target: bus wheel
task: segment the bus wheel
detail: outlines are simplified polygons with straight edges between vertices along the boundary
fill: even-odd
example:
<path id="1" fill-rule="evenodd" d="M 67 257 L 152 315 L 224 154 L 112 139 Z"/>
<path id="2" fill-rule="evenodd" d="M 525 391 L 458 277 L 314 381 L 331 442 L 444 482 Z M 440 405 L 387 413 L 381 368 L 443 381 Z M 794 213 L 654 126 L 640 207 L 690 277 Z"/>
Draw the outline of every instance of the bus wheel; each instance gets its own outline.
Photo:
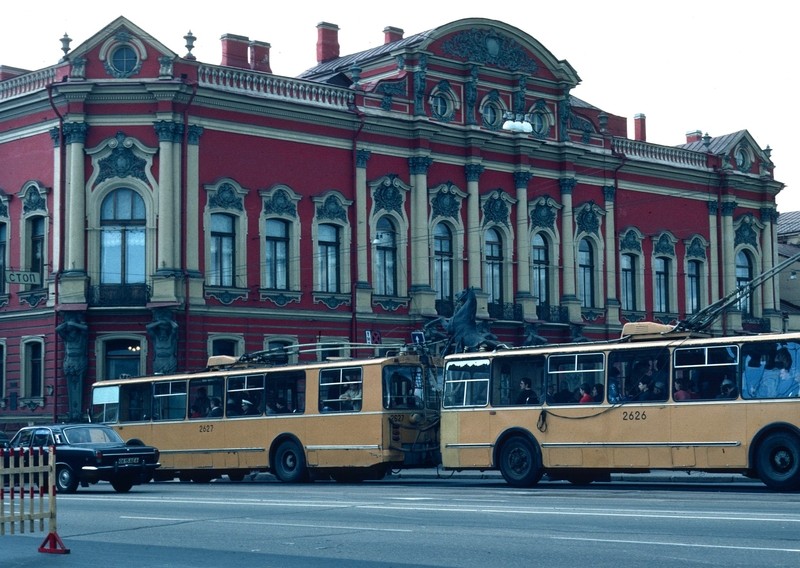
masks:
<path id="1" fill-rule="evenodd" d="M 758 448 L 756 466 L 758 474 L 763 483 L 772 489 L 780 491 L 791 491 L 800 489 L 800 440 L 794 435 L 787 433 L 773 433 L 762 441 Z"/>
<path id="2" fill-rule="evenodd" d="M 529 487 L 536 484 L 541 477 L 542 473 L 537 454 L 532 444 L 527 440 L 521 437 L 514 437 L 504 443 L 500 451 L 500 460 L 499 467 L 502 475 L 508 484 L 517 487 Z"/>
<path id="3" fill-rule="evenodd" d="M 273 469 L 276 476 L 280 481 L 291 483 L 301 482 L 306 480 L 308 474 L 304 456 L 301 448 L 295 442 L 289 441 L 284 441 L 278 448 L 275 454 L 275 463 Z"/>
<path id="4" fill-rule="evenodd" d="M 58 493 L 73 493 L 77 491 L 78 485 L 78 478 L 70 468 L 66 466 L 59 466 L 56 473 L 56 489 Z"/>

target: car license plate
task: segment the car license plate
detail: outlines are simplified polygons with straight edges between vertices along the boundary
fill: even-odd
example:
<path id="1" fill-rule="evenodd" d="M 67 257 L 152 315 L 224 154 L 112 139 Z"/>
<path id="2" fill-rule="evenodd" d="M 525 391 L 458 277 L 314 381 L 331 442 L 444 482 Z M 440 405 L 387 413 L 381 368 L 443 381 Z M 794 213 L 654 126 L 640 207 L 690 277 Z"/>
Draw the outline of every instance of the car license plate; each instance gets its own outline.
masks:
<path id="1" fill-rule="evenodd" d="M 117 462 L 118 465 L 127 465 L 138 464 L 141 458 L 137 457 L 124 457 L 118 459 Z"/>

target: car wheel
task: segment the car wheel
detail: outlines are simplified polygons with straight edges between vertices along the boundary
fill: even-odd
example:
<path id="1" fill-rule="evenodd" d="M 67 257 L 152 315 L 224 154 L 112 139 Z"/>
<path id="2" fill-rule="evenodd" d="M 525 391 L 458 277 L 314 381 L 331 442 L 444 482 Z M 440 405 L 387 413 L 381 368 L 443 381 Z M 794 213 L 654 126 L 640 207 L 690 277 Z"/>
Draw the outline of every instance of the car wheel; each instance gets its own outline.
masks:
<path id="1" fill-rule="evenodd" d="M 302 450 L 295 442 L 289 441 L 284 441 L 278 448 L 275 454 L 275 462 L 273 465 L 273 470 L 277 478 L 283 482 L 294 483 L 305 481 L 309 478 L 304 455 Z"/>
<path id="2" fill-rule="evenodd" d="M 73 493 L 77 491 L 79 481 L 76 475 L 68 466 L 62 465 L 63 466 L 58 466 L 56 476 L 56 489 L 58 493 Z"/>
<path id="3" fill-rule="evenodd" d="M 121 493 L 125 493 L 129 492 L 133 485 L 133 482 L 129 479 L 116 479 L 111 481 L 111 484 L 115 491 Z"/>

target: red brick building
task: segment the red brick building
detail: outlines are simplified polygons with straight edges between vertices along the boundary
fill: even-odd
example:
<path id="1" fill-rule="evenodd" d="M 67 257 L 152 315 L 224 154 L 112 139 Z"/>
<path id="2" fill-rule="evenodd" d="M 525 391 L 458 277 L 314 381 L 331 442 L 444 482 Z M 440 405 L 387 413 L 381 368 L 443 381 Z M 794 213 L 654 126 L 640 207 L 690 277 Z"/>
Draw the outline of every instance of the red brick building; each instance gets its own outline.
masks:
<path id="1" fill-rule="evenodd" d="M 62 60 L 35 72 L 0 66 L 0 421 L 7 424 L 77 417 L 87 408 L 90 383 L 110 377 L 202 368 L 209 354 L 240 354 L 286 344 L 327 344 L 347 356 L 347 342 L 381 337 L 384 345 L 402 343 L 436 318 L 450 316 L 461 290 L 477 289 L 479 318 L 504 343 L 520 345 L 538 335 L 552 342 L 616 337 L 625 321 L 675 321 L 697 311 L 775 263 L 775 197 L 784 185 L 774 179 L 769 149 L 761 149 L 746 130 L 713 138 L 696 131 L 676 147 L 647 143 L 645 116 L 636 116 L 634 138 L 627 138 L 627 122 L 571 95 L 580 80 L 577 71 L 530 36 L 503 22 L 468 18 L 405 38 L 402 30 L 386 27 L 384 45 L 351 55 L 340 55 L 337 25 L 318 24 L 317 64 L 295 79 L 270 73 L 270 44 L 231 34 L 222 36 L 221 64 L 199 63 L 191 53 L 195 37 L 186 35 L 187 54 L 176 54 L 124 17 L 118 19 L 73 49 L 65 36 Z M 777 283 L 763 287 L 719 322 L 717 332 L 781 328 Z"/>

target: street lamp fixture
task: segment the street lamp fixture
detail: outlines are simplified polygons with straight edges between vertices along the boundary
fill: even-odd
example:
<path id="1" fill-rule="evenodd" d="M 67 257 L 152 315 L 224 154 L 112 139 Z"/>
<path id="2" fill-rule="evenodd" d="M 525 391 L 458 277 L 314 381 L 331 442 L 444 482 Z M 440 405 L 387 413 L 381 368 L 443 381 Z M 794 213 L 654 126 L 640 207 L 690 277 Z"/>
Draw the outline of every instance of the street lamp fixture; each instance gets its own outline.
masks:
<path id="1" fill-rule="evenodd" d="M 512 132 L 525 133 L 531 133 L 533 130 L 532 123 L 532 118 L 530 114 L 516 113 L 508 111 L 503 114 L 504 121 L 501 129 Z"/>

